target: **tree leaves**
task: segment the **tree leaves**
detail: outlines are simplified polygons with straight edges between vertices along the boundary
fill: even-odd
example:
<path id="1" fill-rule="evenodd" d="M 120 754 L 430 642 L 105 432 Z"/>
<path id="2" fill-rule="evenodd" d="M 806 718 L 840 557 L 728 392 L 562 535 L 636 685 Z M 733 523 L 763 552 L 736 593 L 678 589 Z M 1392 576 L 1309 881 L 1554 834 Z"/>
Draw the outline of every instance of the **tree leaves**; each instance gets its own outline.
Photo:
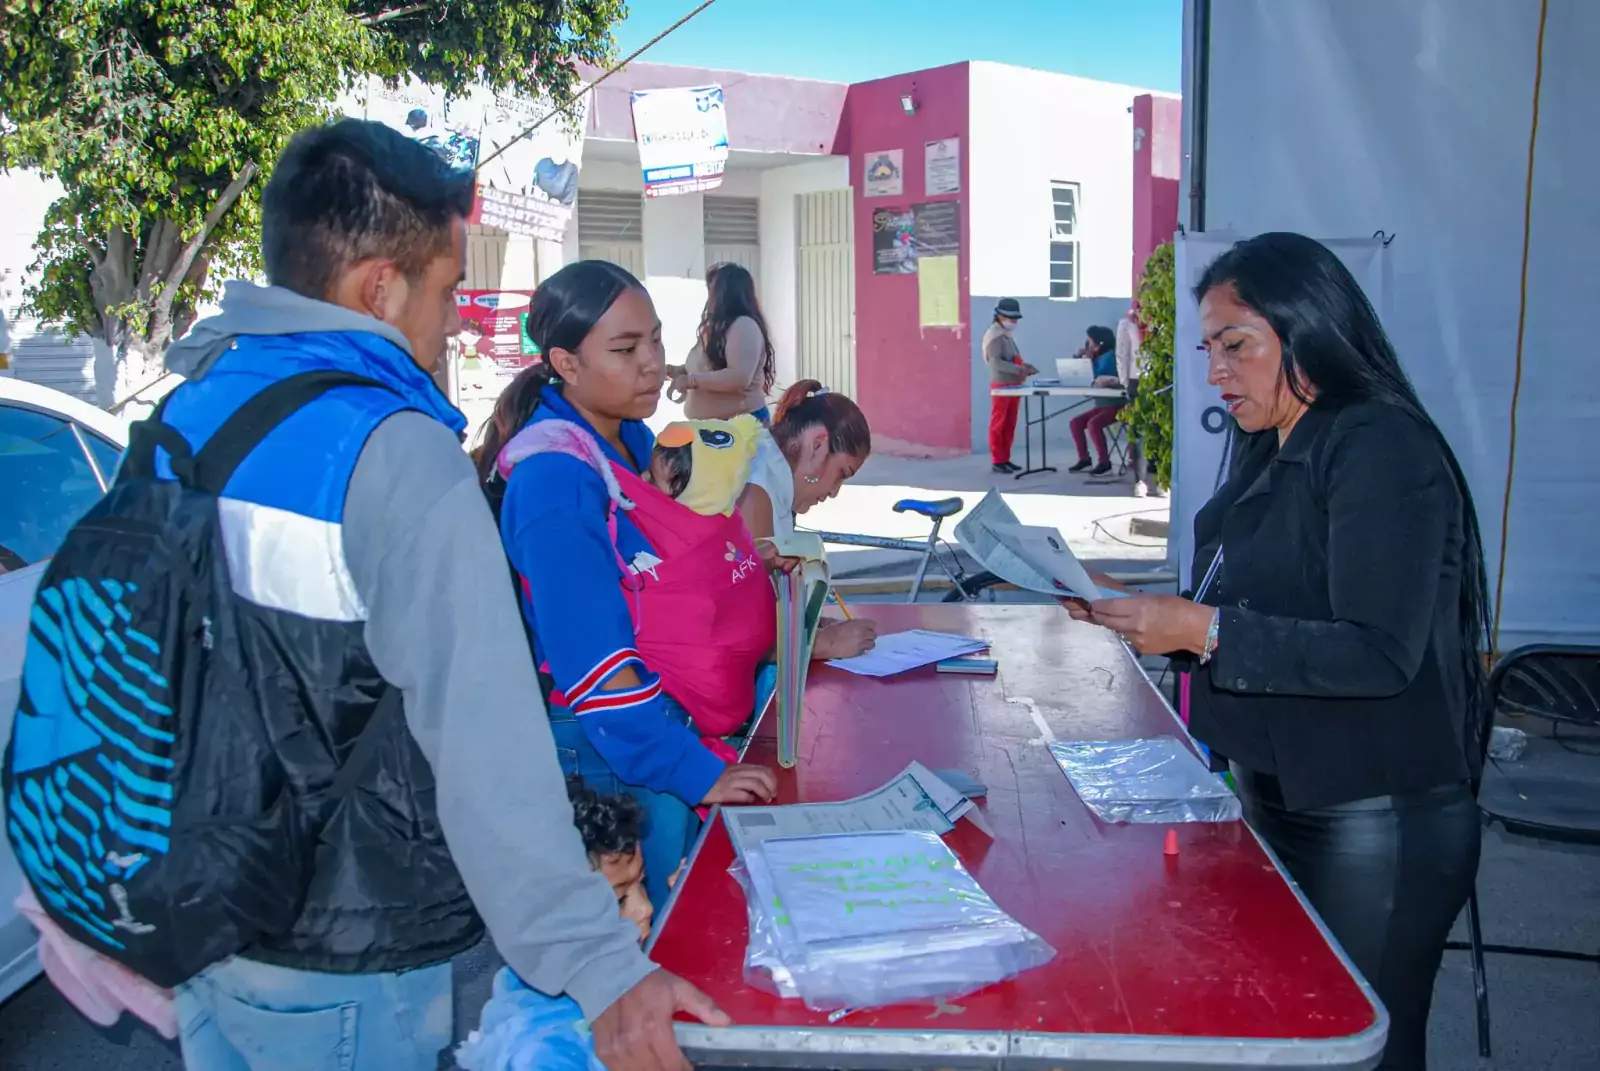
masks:
<path id="1" fill-rule="evenodd" d="M 1173 450 L 1173 392 L 1169 389 L 1173 382 L 1176 300 L 1174 247 L 1170 240 L 1154 250 L 1144 265 L 1139 288 L 1140 319 L 1146 330 L 1143 348 L 1147 363 L 1140 379 L 1138 396 L 1119 413 L 1119 419 L 1129 426 L 1131 435 L 1140 442 L 1151 465 L 1153 477 L 1161 487 L 1170 487 Z"/>
<path id="2" fill-rule="evenodd" d="M 295 131 L 332 116 L 337 95 L 374 74 L 394 81 L 407 72 L 449 91 L 480 81 L 569 103 L 580 86 L 575 63 L 603 64 L 611 55 L 610 27 L 626 13 L 621 0 L 0 0 L 0 168 L 35 168 L 62 182 L 66 193 L 50 210 L 36 245 L 38 280 L 27 292 L 28 304 L 40 318 L 152 355 L 183 327 L 213 276 L 255 273 L 262 177 Z"/>

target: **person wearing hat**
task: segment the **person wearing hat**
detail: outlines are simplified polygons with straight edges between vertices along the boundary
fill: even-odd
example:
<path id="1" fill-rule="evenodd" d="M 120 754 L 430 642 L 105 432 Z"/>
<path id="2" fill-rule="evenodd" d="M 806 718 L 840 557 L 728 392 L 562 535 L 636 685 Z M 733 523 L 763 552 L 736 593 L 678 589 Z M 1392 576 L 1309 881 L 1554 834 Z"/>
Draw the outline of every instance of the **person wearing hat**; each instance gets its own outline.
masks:
<path id="1" fill-rule="evenodd" d="M 982 339 L 983 358 L 988 367 L 991 386 L 1016 386 L 1039 372 L 1037 368 L 1024 362 L 1014 338 L 1014 332 L 1022 316 L 1019 302 L 1013 298 L 1003 298 L 996 305 L 993 322 Z M 989 439 L 992 467 L 995 473 L 1010 474 L 1020 470 L 1010 459 L 1021 399 L 1014 396 L 1004 397 L 992 395 Z"/>

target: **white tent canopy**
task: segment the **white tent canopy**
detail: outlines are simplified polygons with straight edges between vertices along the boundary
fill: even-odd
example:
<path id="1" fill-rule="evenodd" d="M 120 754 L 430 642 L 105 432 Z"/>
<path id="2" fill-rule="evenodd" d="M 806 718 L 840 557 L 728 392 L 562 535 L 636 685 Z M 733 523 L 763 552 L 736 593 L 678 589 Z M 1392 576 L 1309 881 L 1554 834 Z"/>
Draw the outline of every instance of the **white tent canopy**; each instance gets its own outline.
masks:
<path id="1" fill-rule="evenodd" d="M 1477 501 L 1493 592 L 1500 566 L 1520 317 L 1525 320 L 1499 649 L 1534 642 L 1600 643 L 1600 351 L 1600 197 L 1594 192 L 1600 164 L 1600 1 L 1548 0 L 1530 200 L 1529 166 L 1541 0 L 1343 0 L 1339 3 L 1223 0 L 1206 5 L 1186 0 L 1186 27 L 1209 5 L 1209 105 L 1205 119 L 1204 228 L 1246 234 L 1287 229 L 1321 237 L 1387 234 L 1384 320 L 1411 377 L 1460 458 Z M 1186 45 L 1186 125 L 1193 121 L 1195 56 Z M 1522 271 L 1525 201 L 1531 205 L 1526 276 Z"/>

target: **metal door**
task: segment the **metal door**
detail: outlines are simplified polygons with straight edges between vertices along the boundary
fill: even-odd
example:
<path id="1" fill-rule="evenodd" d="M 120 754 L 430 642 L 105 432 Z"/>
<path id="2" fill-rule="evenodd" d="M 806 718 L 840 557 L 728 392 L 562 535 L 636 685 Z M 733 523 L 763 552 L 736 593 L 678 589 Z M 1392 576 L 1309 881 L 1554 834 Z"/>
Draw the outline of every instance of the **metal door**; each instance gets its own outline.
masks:
<path id="1" fill-rule="evenodd" d="M 581 258 L 607 260 L 623 267 L 642 280 L 645 272 L 642 230 L 642 193 L 628 191 L 581 190 L 577 205 L 579 252 Z"/>
<path id="2" fill-rule="evenodd" d="M 734 263 L 746 268 L 760 287 L 759 199 L 708 195 L 704 199 L 704 244 L 707 269 L 719 263 Z"/>
<path id="3" fill-rule="evenodd" d="M 856 379 L 853 234 L 853 197 L 850 188 L 797 195 L 798 237 L 798 368 L 800 379 L 816 379 L 831 389 L 854 396 Z"/>

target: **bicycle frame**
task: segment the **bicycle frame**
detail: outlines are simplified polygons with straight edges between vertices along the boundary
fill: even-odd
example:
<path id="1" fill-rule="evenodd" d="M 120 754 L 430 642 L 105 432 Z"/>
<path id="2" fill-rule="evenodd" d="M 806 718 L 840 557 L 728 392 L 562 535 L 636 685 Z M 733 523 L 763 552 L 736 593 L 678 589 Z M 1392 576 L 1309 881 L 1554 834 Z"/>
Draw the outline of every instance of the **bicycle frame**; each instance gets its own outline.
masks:
<path id="1" fill-rule="evenodd" d="M 931 531 L 925 540 L 913 540 L 848 533 L 814 531 L 825 543 L 904 552 L 919 555 L 920 559 L 909 593 L 908 603 L 916 603 L 931 560 L 936 560 L 959 591 L 965 575 L 958 557 L 952 552 L 953 567 L 937 557 L 937 552 L 941 544 L 939 537 L 943 518 L 933 518 Z"/>

